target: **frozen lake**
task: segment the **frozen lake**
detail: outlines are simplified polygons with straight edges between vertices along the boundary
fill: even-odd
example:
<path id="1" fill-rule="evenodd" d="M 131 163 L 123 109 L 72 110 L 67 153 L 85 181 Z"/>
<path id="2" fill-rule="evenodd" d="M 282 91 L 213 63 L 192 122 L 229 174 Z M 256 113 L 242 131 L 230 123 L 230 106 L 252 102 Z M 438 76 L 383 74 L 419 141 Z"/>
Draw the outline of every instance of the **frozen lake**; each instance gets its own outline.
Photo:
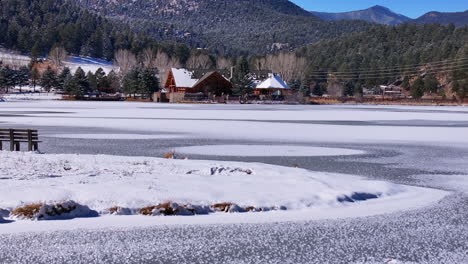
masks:
<path id="1" fill-rule="evenodd" d="M 0 102 L 0 128 L 25 127 L 38 128 L 44 142 L 39 146 L 43 153 L 56 153 L 107 154 L 111 155 L 161 157 L 170 150 L 191 159 L 257 162 L 291 167 L 296 166 L 314 171 L 358 175 L 374 180 L 451 191 L 450 195 L 430 206 L 413 210 L 360 218 L 283 222 L 279 218 L 277 223 L 247 224 L 162 226 L 134 228 L 115 228 L 103 230 L 78 230 L 0 235 L 0 262 L 24 262 L 32 259 L 38 263 L 60 263 L 68 261 L 130 263 L 381 263 L 391 258 L 410 263 L 468 263 L 468 107 L 328 106 L 203 105 L 163 105 L 139 103 L 99 103 L 54 101 L 42 102 Z"/>

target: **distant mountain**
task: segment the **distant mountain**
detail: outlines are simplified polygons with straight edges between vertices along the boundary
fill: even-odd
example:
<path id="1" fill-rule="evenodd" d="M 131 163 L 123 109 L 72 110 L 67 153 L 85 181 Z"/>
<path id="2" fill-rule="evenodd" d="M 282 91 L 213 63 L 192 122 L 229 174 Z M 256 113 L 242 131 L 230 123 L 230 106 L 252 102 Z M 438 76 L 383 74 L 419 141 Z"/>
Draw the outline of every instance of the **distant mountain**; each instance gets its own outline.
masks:
<path id="1" fill-rule="evenodd" d="M 447 24 L 452 23 L 458 26 L 468 25 L 468 10 L 464 12 L 443 13 L 441 12 L 430 12 L 412 21 L 415 23 L 421 24 L 432 23 Z"/>
<path id="2" fill-rule="evenodd" d="M 412 20 L 410 18 L 400 14 L 398 14 L 383 6 L 376 5 L 376 6 L 363 10 L 348 12 L 338 13 L 310 12 L 313 14 L 325 20 L 331 21 L 342 20 L 362 20 L 381 24 L 396 25 Z"/>
<path id="3" fill-rule="evenodd" d="M 237 55 L 266 53 L 279 50 L 291 50 L 303 45 L 316 42 L 320 40 L 334 38 L 350 33 L 366 31 L 376 25 L 362 21 L 325 21 L 317 17 L 288 0 L 165 0 L 147 0 L 143 1 L 129 0 L 73 0 L 78 4 L 87 9 L 111 19 L 124 22 L 130 24 L 135 31 L 146 33 L 160 40 L 169 40 L 186 43 L 193 47 L 208 49 L 220 54 Z"/>

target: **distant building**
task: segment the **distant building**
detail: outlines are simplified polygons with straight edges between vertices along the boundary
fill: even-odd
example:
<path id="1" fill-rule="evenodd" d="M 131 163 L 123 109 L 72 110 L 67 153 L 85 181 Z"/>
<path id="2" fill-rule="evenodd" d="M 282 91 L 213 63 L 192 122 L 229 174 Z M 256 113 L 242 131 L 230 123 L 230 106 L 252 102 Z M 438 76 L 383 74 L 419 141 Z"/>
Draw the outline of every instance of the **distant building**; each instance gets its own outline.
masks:
<path id="1" fill-rule="evenodd" d="M 403 92 L 403 88 L 399 87 L 401 86 L 392 85 L 386 86 L 382 85 L 380 86 L 381 94 L 384 96 L 401 97 L 405 96 Z"/>
<path id="2" fill-rule="evenodd" d="M 292 90 L 286 82 L 282 80 L 280 76 L 272 73 L 270 73 L 267 79 L 259 83 L 256 87 L 254 93 L 256 95 L 283 96 L 292 94 Z"/>

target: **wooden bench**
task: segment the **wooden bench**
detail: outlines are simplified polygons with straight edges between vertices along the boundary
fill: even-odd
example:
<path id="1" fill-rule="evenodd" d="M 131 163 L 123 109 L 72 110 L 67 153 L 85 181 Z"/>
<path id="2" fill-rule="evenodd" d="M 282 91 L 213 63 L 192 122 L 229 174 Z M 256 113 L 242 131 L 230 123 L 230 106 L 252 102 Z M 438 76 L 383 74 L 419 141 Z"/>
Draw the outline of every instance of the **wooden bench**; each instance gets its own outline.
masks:
<path id="1" fill-rule="evenodd" d="M 0 150 L 3 150 L 3 142 L 10 142 L 10 151 L 20 151 L 20 143 L 28 143 L 28 151 L 38 151 L 38 143 L 40 143 L 38 134 L 38 130 L 26 129 L 0 129 Z"/>

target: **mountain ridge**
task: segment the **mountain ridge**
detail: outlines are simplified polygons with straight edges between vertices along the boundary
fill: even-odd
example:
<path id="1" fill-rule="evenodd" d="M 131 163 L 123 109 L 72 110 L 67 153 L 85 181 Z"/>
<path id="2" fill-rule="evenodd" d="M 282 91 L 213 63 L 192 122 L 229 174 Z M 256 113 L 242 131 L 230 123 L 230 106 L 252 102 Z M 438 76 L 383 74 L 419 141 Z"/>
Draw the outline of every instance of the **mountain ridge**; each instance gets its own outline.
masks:
<path id="1" fill-rule="evenodd" d="M 108 18 L 124 21 L 132 25 L 134 30 L 151 35 L 160 40 L 169 39 L 186 43 L 199 48 L 212 50 L 217 53 L 234 55 L 261 54 L 281 50 L 289 50 L 324 39 L 333 38 L 350 33 L 366 31 L 375 25 L 362 21 L 345 22 L 341 21 L 335 22 L 324 21 L 288 0 L 238 0 L 234 1 L 226 0 L 152 0 L 144 1 L 122 0 L 79 0 L 74 1 L 85 8 Z"/>
<path id="2" fill-rule="evenodd" d="M 319 12 L 311 11 L 311 13 L 323 19 L 328 21 L 345 20 L 362 20 L 382 24 L 397 25 L 411 20 L 411 18 L 405 16 L 392 11 L 388 8 L 380 5 L 376 5 L 367 9 L 345 12 L 337 13 Z"/>
<path id="3" fill-rule="evenodd" d="M 431 23 L 448 24 L 452 23 L 456 26 L 461 26 L 468 25 L 468 10 L 461 12 L 445 12 L 431 11 L 417 18 L 413 19 L 403 15 L 399 14 L 384 6 L 377 5 L 367 9 L 345 12 L 339 12 L 335 13 L 331 12 L 321 12 L 311 11 L 312 14 L 327 21 L 348 20 L 362 20 L 381 24 L 394 25 L 398 25 L 404 23 L 426 24 Z"/>
<path id="4" fill-rule="evenodd" d="M 433 11 L 429 12 L 418 18 L 412 21 L 413 23 L 422 24 L 433 23 L 448 24 L 452 23 L 456 26 L 459 26 L 468 25 L 468 10 L 467 10 L 463 12 L 443 12 Z"/>

